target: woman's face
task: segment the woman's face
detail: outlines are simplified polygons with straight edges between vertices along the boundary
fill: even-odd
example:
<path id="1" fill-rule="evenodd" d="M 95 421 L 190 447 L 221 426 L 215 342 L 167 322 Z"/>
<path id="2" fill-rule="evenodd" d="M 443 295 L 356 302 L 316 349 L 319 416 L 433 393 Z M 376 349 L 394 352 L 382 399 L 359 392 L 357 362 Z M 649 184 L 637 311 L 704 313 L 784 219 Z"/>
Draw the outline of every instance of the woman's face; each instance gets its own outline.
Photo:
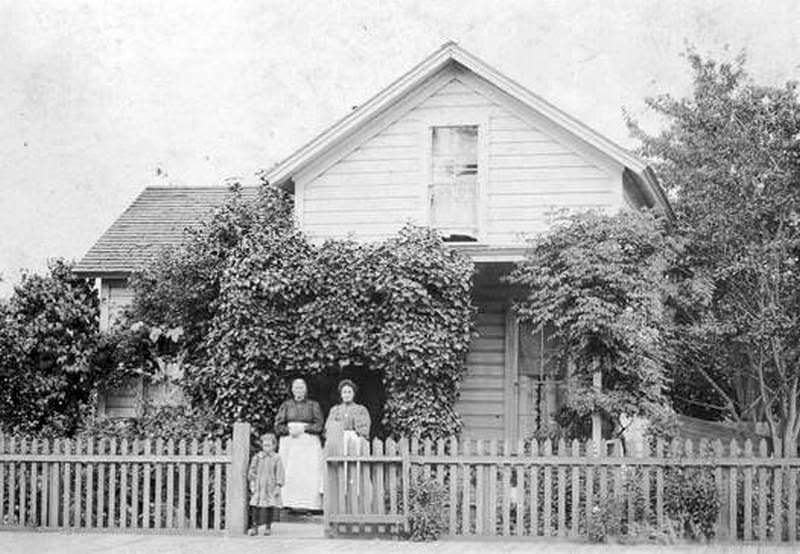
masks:
<path id="1" fill-rule="evenodd" d="M 353 388 L 348 385 L 346 385 L 341 388 L 340 394 L 341 398 L 344 403 L 349 403 L 353 401 L 355 394 Z"/>
<path id="2" fill-rule="evenodd" d="M 301 400 L 305 399 L 307 392 L 307 387 L 305 382 L 301 379 L 295 379 L 292 383 L 292 394 L 295 400 Z"/>

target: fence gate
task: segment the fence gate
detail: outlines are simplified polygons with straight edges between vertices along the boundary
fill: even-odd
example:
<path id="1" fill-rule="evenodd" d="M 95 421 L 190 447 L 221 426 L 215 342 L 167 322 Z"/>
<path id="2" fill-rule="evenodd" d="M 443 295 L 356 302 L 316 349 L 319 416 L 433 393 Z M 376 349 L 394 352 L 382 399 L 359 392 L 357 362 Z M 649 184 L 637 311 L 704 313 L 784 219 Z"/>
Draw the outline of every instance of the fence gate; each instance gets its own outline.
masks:
<path id="1" fill-rule="evenodd" d="M 330 432 L 326 444 L 324 485 L 325 489 L 325 501 L 324 518 L 326 535 L 357 534 L 380 535 L 407 532 L 408 514 L 409 452 L 406 440 L 398 442 L 389 439 L 384 442 L 376 439 L 371 443 L 363 439 L 348 441 L 343 440 L 342 433 Z"/>

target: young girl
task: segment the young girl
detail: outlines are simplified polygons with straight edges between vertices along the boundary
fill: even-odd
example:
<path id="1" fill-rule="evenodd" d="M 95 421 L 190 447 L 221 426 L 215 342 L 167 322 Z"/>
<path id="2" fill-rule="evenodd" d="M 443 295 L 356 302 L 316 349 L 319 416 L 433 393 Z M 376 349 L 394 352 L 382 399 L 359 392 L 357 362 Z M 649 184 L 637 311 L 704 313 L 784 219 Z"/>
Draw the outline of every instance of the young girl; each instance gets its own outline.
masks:
<path id="1" fill-rule="evenodd" d="M 249 466 L 248 477 L 250 494 L 250 525 L 249 534 L 254 536 L 257 532 L 263 535 L 270 535 L 274 514 L 274 509 L 281 507 L 281 488 L 284 483 L 284 469 L 280 458 L 276 452 L 277 439 L 273 433 L 268 433 L 261 436 L 262 451 L 254 455 Z"/>

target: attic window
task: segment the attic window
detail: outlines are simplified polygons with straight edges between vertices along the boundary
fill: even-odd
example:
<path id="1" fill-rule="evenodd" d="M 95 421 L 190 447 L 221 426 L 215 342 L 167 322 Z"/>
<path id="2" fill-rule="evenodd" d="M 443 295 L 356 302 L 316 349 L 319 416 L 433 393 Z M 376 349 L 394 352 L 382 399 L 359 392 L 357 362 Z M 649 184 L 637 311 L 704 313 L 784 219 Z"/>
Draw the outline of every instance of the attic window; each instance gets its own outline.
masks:
<path id="1" fill-rule="evenodd" d="M 432 128 L 431 181 L 429 186 L 430 224 L 441 233 L 445 240 L 456 241 L 477 241 L 478 181 L 478 126 L 472 126 L 440 126 Z"/>

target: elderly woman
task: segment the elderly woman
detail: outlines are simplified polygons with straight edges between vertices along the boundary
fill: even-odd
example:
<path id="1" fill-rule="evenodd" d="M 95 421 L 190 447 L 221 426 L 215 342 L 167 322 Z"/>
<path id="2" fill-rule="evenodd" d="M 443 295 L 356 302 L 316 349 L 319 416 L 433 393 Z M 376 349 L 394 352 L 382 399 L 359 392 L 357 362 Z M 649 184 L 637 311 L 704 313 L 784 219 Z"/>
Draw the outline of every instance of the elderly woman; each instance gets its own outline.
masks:
<path id="1" fill-rule="evenodd" d="M 338 387 L 341 402 L 330 410 L 326 424 L 326 433 L 330 436 L 334 432 L 344 431 L 343 444 L 346 453 L 357 453 L 359 449 L 360 439 L 369 439 L 371 422 L 368 410 L 364 406 L 353 402 L 358 388 L 350 379 L 342 380 Z"/>
<path id="2" fill-rule="evenodd" d="M 322 411 L 318 402 L 307 398 L 307 384 L 302 378 L 292 380 L 291 391 L 293 396 L 281 405 L 275 417 L 275 432 L 280 437 L 279 446 L 279 453 L 285 469 L 285 482 L 282 493 L 284 506 L 291 508 L 305 510 L 321 510 L 322 472 L 322 450 L 319 436 L 322 431 L 323 423 Z"/>

